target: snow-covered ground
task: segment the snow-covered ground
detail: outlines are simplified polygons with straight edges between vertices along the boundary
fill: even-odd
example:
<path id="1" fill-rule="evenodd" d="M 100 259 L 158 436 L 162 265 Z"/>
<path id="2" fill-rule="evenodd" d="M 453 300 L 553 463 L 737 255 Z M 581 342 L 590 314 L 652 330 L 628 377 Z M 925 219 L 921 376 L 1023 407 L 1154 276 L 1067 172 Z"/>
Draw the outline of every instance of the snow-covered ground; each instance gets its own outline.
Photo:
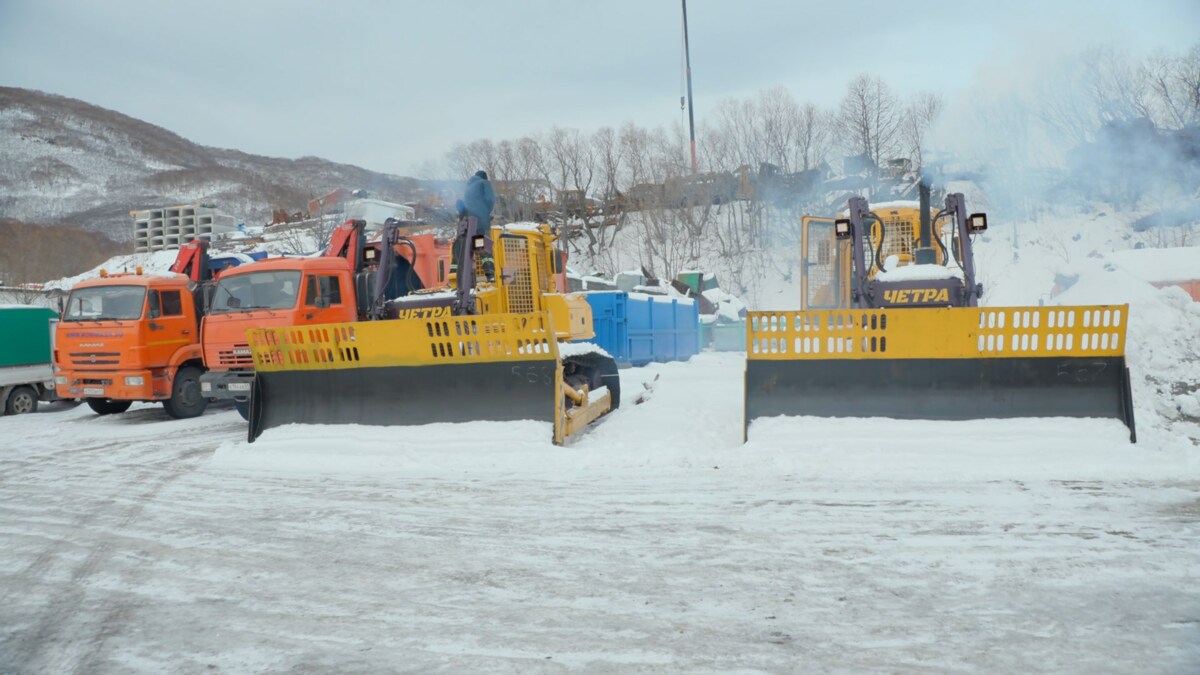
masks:
<path id="1" fill-rule="evenodd" d="M 955 422 L 792 418 L 759 420 L 742 444 L 742 355 L 705 353 L 687 362 L 622 371 L 625 406 L 566 449 L 550 445 L 550 426 L 534 422 L 389 428 L 284 426 L 247 445 L 244 422 L 232 410 L 213 410 L 197 420 L 169 421 L 159 406 L 137 405 L 126 414 L 99 419 L 86 407 L 51 406 L 39 415 L 0 418 L 0 672 L 508 671 L 803 672 L 1200 672 L 1200 306 L 1179 289 L 1152 287 L 1143 270 L 1190 270 L 1187 254 L 1127 251 L 1157 235 L 1133 231 L 1134 214 L 1108 213 L 1097 207 L 1085 213 L 993 226 L 975 243 L 986 305 L 1130 303 L 1127 355 L 1133 377 L 1139 444 L 1116 421 L 1055 419 Z M 760 310 L 798 307 L 798 279 L 764 271 L 753 294 Z M 174 253 L 111 260 L 108 269 L 169 267 Z M 758 267 L 778 271 L 797 252 L 780 250 Z M 1057 274 L 1078 279 L 1072 289 L 1051 298 Z"/>
<path id="2" fill-rule="evenodd" d="M 567 449 L 550 445 L 550 426 L 535 422 L 402 428 L 282 427 L 247 445 L 244 424 L 233 410 L 217 410 L 193 420 L 167 421 L 159 406 L 141 405 L 122 415 L 98 419 L 84 405 L 0 420 L 0 672 L 561 672 L 1198 672 L 1200 662 L 1200 467 L 1191 444 L 1128 444 L 1125 429 L 1116 421 L 1056 420 L 945 422 L 761 419 L 741 444 L 741 355 L 705 353 L 689 362 L 621 371 L 628 404 Z M 658 375 L 643 404 L 631 400 Z"/>

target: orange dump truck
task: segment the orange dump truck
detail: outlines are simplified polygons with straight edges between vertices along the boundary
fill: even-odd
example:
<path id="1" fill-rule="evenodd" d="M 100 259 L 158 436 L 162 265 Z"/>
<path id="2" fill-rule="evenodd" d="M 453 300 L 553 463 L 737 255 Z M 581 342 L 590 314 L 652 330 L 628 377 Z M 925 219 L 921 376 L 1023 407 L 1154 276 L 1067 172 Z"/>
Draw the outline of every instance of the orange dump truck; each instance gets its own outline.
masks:
<path id="1" fill-rule="evenodd" d="M 248 417 L 248 401 L 254 376 L 253 361 L 246 330 L 366 320 L 384 302 L 430 286 L 443 286 L 450 271 L 451 243 L 429 234 L 400 236 L 390 229 L 382 242 L 366 243 L 364 221 L 355 220 L 344 223 L 333 234 L 329 246 L 320 257 L 272 259 L 224 272 L 213 291 L 208 314 L 203 319 L 202 333 L 203 361 L 207 370 L 200 379 L 202 395 L 215 399 L 232 399 L 243 417 Z"/>
<path id="2" fill-rule="evenodd" d="M 57 394 L 62 398 L 82 399 L 97 413 L 103 415 L 126 411 L 134 401 L 161 401 L 167 414 L 178 419 L 202 415 L 208 401 L 201 393 L 199 381 L 203 366 L 199 340 L 201 319 L 204 311 L 203 290 L 211 281 L 206 241 L 198 240 L 183 246 L 169 273 L 143 274 L 140 267 L 135 273 L 107 274 L 102 269 L 100 278 L 80 282 L 73 286 L 56 329 L 54 355 Z"/>

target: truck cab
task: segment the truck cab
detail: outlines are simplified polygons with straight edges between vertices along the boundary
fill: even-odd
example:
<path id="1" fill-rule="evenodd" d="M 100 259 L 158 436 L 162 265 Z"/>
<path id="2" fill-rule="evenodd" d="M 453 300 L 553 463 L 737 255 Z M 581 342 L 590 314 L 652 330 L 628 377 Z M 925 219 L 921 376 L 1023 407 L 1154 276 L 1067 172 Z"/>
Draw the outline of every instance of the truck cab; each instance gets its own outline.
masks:
<path id="1" fill-rule="evenodd" d="M 444 282 L 449 274 L 450 244 L 429 234 L 404 237 L 386 257 L 381 242 L 365 243 L 363 221 L 349 221 L 336 232 L 332 243 L 323 256 L 303 258 L 296 257 L 265 260 L 246 267 L 232 269 L 222 274 L 212 294 L 209 312 L 202 324 L 202 342 L 206 372 L 200 381 L 204 397 L 233 400 L 241 415 L 247 417 L 249 396 L 254 376 L 254 363 L 247 335 L 248 329 L 292 327 L 366 320 L 375 293 L 376 270 L 382 262 L 391 271 L 382 291 L 387 298 L 401 297 L 430 283 Z"/>
<path id="2" fill-rule="evenodd" d="M 52 360 L 53 327 L 57 320 L 57 313 L 48 308 L 22 305 L 0 306 L 0 345 L 5 346 L 0 352 L 0 415 L 12 415 L 36 412 L 39 401 L 51 401 L 57 399 Z"/>
<path id="3" fill-rule="evenodd" d="M 243 270 L 234 269 L 222 276 L 213 291 L 210 311 L 201 325 L 204 360 L 208 370 L 201 382 L 203 395 L 219 398 L 233 398 L 240 407 L 249 395 L 249 385 L 253 377 L 253 362 L 246 334 L 246 329 L 293 326 L 357 320 L 357 310 L 351 271 L 346 259 L 321 257 L 317 258 L 282 258 L 260 262 Z"/>
<path id="4" fill-rule="evenodd" d="M 76 284 L 68 297 L 56 330 L 54 360 L 58 370 L 55 381 L 61 398 L 83 398 L 98 415 L 123 412 L 135 401 L 162 401 L 169 416 L 180 418 L 199 416 L 208 403 L 200 394 L 199 379 L 203 366 L 198 336 L 203 309 L 200 286 L 183 273 L 143 274 L 140 269 L 134 273 L 110 274 Z"/>

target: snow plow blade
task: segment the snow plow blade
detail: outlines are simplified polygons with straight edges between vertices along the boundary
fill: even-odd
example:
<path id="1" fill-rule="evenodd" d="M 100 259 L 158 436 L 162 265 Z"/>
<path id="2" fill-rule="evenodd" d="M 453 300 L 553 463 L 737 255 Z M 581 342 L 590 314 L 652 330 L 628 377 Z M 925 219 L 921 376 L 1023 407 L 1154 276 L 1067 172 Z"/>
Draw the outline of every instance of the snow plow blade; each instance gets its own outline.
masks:
<path id="1" fill-rule="evenodd" d="M 1129 429 L 1131 443 L 1136 441 L 1129 372 L 1123 356 L 1128 305 L 1115 306 L 1002 308 L 920 308 L 786 312 L 751 312 L 748 318 L 744 411 L 746 437 L 753 419 L 779 415 L 952 420 L 1027 417 L 1095 417 L 1120 419 Z"/>
<path id="2" fill-rule="evenodd" d="M 253 442 L 264 430 L 291 423 L 391 425 L 415 425 L 444 422 L 542 420 L 554 423 L 554 441 L 560 443 L 592 419 L 609 411 L 607 393 L 595 396 L 566 410 L 562 367 L 548 314 L 512 314 L 424 319 L 388 320 L 248 331 L 256 372 L 251 398 L 248 440 Z"/>

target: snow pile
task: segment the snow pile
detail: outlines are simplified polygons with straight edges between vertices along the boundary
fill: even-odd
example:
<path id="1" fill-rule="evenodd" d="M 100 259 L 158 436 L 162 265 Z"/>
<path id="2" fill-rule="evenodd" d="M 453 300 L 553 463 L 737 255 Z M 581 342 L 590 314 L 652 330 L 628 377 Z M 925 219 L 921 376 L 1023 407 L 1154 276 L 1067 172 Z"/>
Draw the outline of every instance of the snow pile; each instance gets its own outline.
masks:
<path id="1" fill-rule="evenodd" d="M 1200 247 L 1146 248 L 1131 250 L 1115 251 L 1105 257 L 1131 274 L 1151 283 L 1158 283 L 1200 280 Z"/>
<path id="2" fill-rule="evenodd" d="M 679 293 L 672 288 L 672 293 L 663 294 L 661 293 L 649 293 L 637 291 L 633 291 L 629 292 L 628 297 L 632 299 L 662 303 L 669 303 L 676 302 L 683 305 L 691 305 L 695 303 L 695 299 Z"/>
<path id="3" fill-rule="evenodd" d="M 702 315 L 701 320 L 706 323 L 724 322 L 735 323 L 744 318 L 747 310 L 745 303 L 735 296 L 718 287 L 703 291 L 702 295 L 717 307 L 716 315 Z"/>
<path id="4" fill-rule="evenodd" d="M 1057 304 L 1068 305 L 1129 303 L 1130 307 L 1126 355 L 1133 379 L 1133 397 L 1140 434 L 1147 434 L 1147 424 L 1156 431 L 1180 431 L 1198 439 L 1197 426 L 1200 422 L 1200 403 L 1196 395 L 1200 385 L 1200 346 L 1196 343 L 1200 332 L 1200 303 L 1193 302 L 1186 292 L 1176 286 L 1159 289 L 1118 269 L 1109 269 L 1105 266 L 1084 271 L 1075 285 L 1055 299 Z"/>
<path id="5" fill-rule="evenodd" d="M 875 278 L 882 282 L 920 281 L 934 280 L 963 279 L 963 273 L 961 269 L 937 264 L 915 264 L 898 267 L 894 269 L 888 269 L 885 262 L 885 271 L 878 273 Z"/>
<path id="6" fill-rule="evenodd" d="M 115 256 L 91 269 L 75 276 L 48 282 L 43 287 L 47 289 L 56 289 L 69 290 L 78 282 L 99 277 L 101 268 L 110 273 L 134 272 L 137 267 L 141 267 L 144 273 L 154 273 L 163 274 L 168 273 L 178 254 L 176 250 L 139 253 Z"/>
<path id="7" fill-rule="evenodd" d="M 1200 384 L 1200 303 L 1193 302 L 1186 292 L 1176 286 L 1158 289 L 1120 262 L 1137 260 L 1138 271 L 1173 268 L 1180 262 L 1186 267 L 1189 254 L 1185 249 L 1132 249 L 1139 244 L 1154 245 L 1149 233 L 1137 233 L 1131 225 L 1138 213 L 1109 213 L 1099 204 L 1086 214 L 1048 215 L 1043 222 L 1000 224 L 976 243 L 977 267 L 984 284 L 984 304 L 989 306 L 1130 304 L 1125 355 L 1131 372 L 1136 417 L 1140 441 L 1156 445 L 1200 441 L 1200 417 L 1189 413 L 1200 403 L 1195 396 Z M 1069 289 L 1053 298 L 1049 296 L 1058 276 L 1077 279 Z"/>
<path id="8" fill-rule="evenodd" d="M 612 357 L 608 352 L 598 345 L 594 343 L 584 341 L 582 342 L 560 342 L 558 345 L 558 351 L 561 358 L 565 358 L 590 355 L 594 354 L 611 359 Z"/>

